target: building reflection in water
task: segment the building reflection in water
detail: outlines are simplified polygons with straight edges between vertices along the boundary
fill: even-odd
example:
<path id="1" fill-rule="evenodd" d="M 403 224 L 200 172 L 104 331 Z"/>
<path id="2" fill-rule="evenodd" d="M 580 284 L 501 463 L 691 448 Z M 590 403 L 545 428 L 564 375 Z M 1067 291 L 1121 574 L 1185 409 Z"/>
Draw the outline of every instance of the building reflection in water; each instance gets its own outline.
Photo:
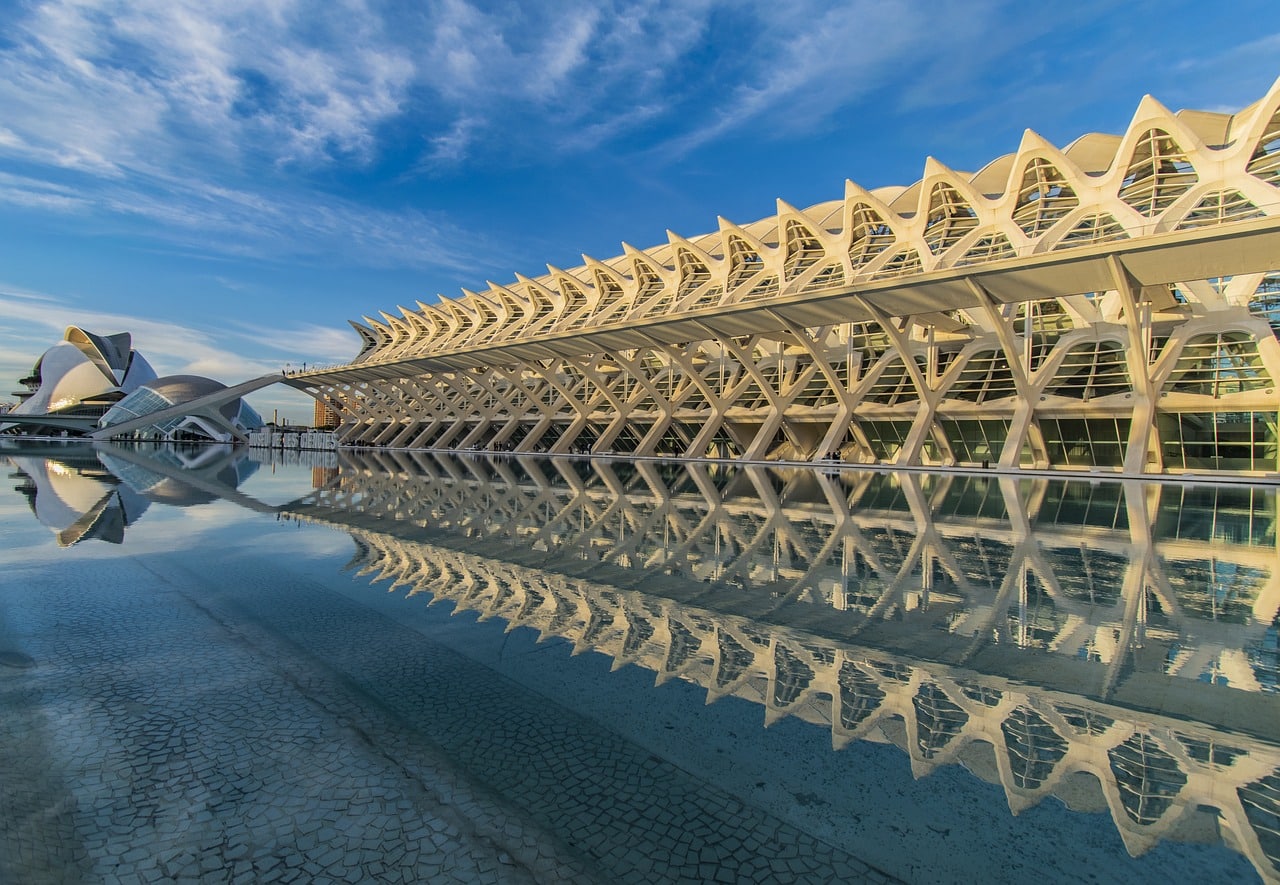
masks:
<path id="1" fill-rule="evenodd" d="M 890 740 L 908 753 L 916 777 L 953 762 L 1002 787 L 1015 813 L 1054 795 L 1079 812 L 1108 810 L 1128 848 L 1137 855 L 1164 838 L 1200 841 L 1215 834 L 1249 858 L 1265 878 L 1280 878 L 1280 572 L 1276 532 L 1280 503 L 1274 488 L 856 471 L 834 473 L 696 464 L 346 452 L 313 470 L 314 491 L 278 509 L 237 490 L 263 455 L 212 447 L 191 452 L 121 447 L 26 447 L 6 453 L 37 517 L 66 545 L 92 537 L 116 542 L 151 502 L 185 505 L 224 497 L 247 508 L 337 526 L 356 541 L 352 566 L 360 575 L 510 623 L 652 670 L 660 682 L 677 677 L 705 687 L 709 700 L 732 695 L 761 704 L 766 725 L 790 715 L 830 729 L 837 749 L 855 739 Z"/>
<path id="2" fill-rule="evenodd" d="M 1280 873 L 1280 702 L 1278 694 L 1277 496 L 1274 489 L 878 472 L 840 472 L 576 460 L 457 458 L 426 454 L 343 455 L 340 474 L 288 509 L 299 518 L 341 526 L 356 540 L 358 573 L 558 638 L 655 671 L 659 682 L 678 677 L 705 687 L 709 700 L 732 694 L 761 704 L 766 724 L 791 715 L 830 728 L 836 748 L 856 739 L 891 740 L 908 753 L 916 776 L 956 761 L 1003 788 L 1014 813 L 1055 795 L 1076 811 L 1109 811 L 1130 851 L 1137 854 L 1164 838 L 1200 840 L 1215 831 L 1270 879 Z"/>
<path id="3" fill-rule="evenodd" d="M 243 451 L 221 446 L 151 446 L 136 449 L 122 446 L 49 443 L 44 445 L 26 442 L 0 447 L 0 452 L 14 468 L 10 478 L 25 497 L 38 521 L 52 530 L 59 546 L 68 547 L 90 539 L 122 544 L 125 529 L 139 519 L 152 502 L 173 506 L 191 506 L 237 495 L 236 488 L 260 466 Z"/>

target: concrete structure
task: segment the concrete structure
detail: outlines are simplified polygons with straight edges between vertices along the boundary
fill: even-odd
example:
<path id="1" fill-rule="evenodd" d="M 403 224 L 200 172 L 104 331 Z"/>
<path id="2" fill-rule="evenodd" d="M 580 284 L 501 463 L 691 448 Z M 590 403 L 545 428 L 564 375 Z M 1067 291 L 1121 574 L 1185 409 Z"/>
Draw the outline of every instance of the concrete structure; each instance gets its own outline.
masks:
<path id="1" fill-rule="evenodd" d="M 0 433 L 41 433 L 82 432 L 93 426 L 111 406 L 143 384 L 157 379 L 156 373 L 144 357 L 132 348 L 131 335 L 126 332 L 103 336 L 72 326 L 66 329 L 63 339 L 45 352 L 37 361 L 29 374 L 20 380 L 23 389 L 13 393 L 20 401 L 0 422 Z"/>
<path id="2" fill-rule="evenodd" d="M 174 375 L 152 381 L 132 393 L 111 407 L 98 423 L 98 428 L 91 435 L 97 438 L 126 438 L 161 441 L 247 442 L 249 432 L 263 427 L 262 418 L 241 398 L 242 394 L 279 380 L 276 375 L 268 376 L 231 388 L 213 379 L 190 375 Z"/>
<path id="3" fill-rule="evenodd" d="M 73 326 L 67 329 L 63 340 L 42 355 L 28 375 L 19 381 L 25 389 L 14 393 L 21 401 L 0 419 L 0 435 L 87 436 L 97 439 L 120 438 L 168 441 L 246 442 L 248 432 L 260 428 L 264 422 L 240 397 L 282 379 L 274 374 L 229 387 L 213 379 L 188 374 L 158 378 L 153 368 L 131 345 L 131 334 L 124 332 L 104 337 Z"/>
<path id="4" fill-rule="evenodd" d="M 843 197 L 800 210 L 779 201 L 777 215 L 742 226 L 721 218 L 717 231 L 689 239 L 669 232 L 667 243 L 549 272 L 354 324 L 365 345 L 350 364 L 290 375 L 289 382 L 340 411 L 342 443 L 399 447 L 824 459 L 834 456 L 853 462 L 1116 470 L 1132 474 L 1216 470 L 1260 475 L 1277 471 L 1280 342 L 1280 81 L 1261 100 L 1235 114 L 1170 110 L 1145 97 L 1124 135 L 1088 134 L 1062 149 L 1027 131 L 1017 150 L 970 174 L 928 159 L 920 181 L 868 191 L 848 181 Z"/>
<path id="5" fill-rule="evenodd" d="M 336 429 L 340 423 L 340 417 L 337 411 L 329 403 L 322 399 L 316 399 L 314 406 L 313 427 L 317 429 L 330 430 Z"/>

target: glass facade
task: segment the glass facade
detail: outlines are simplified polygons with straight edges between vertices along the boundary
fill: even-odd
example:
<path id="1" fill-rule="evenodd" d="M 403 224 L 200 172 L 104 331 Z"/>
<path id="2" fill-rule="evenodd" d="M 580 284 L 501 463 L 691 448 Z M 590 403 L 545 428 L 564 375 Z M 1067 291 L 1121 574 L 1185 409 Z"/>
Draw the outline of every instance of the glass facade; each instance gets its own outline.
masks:
<path id="1" fill-rule="evenodd" d="M 129 435 L 143 439 L 192 440 L 213 440 L 226 441 L 234 437 L 233 427 L 240 431 L 261 428 L 264 424 L 259 414 L 241 399 L 235 399 L 217 409 L 223 421 L 180 413 L 161 418 Z M 156 384 L 161 390 L 145 386 L 133 391 L 109 409 L 99 423 L 100 428 L 108 428 L 164 411 L 182 403 L 225 389 L 223 385 L 209 379 L 192 376 L 175 376 L 170 379 L 160 379 Z M 170 391 L 180 391 L 177 402 L 162 392 L 167 386 Z"/>
<path id="2" fill-rule="evenodd" d="M 105 427 L 131 420 L 171 407 L 175 404 L 146 386 L 134 391 L 113 406 L 104 416 L 99 425 Z"/>
<path id="3" fill-rule="evenodd" d="M 1050 464 L 1057 467 L 1088 468 L 1093 467 L 1121 467 L 1124 461 L 1125 447 L 1131 424 L 1131 418 L 1040 418 L 1039 424 Z"/>
<path id="4" fill-rule="evenodd" d="M 998 461 L 1009 431 L 1009 420 L 960 420 L 941 418 L 939 421 L 957 464 L 988 464 Z"/>
<path id="5" fill-rule="evenodd" d="M 1212 412 L 1161 414 L 1157 419 L 1166 469 L 1274 471 L 1278 469 L 1277 453 L 1280 442 L 1277 432 L 1277 412 Z"/>

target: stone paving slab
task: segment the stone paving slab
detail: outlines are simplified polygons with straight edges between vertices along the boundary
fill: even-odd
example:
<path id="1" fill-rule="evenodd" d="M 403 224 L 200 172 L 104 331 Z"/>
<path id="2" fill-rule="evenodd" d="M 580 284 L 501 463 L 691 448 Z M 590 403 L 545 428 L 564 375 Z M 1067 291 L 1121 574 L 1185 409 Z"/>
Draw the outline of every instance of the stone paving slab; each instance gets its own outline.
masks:
<path id="1" fill-rule="evenodd" d="M 5 714 L 1 728 L 0 882 L 65 882 L 433 881 L 448 878 L 466 882 L 602 881 L 588 863 L 479 792 L 428 747 L 389 733 L 399 726 L 338 678 L 295 678 L 300 662 L 287 646 L 253 644 L 211 610 L 138 562 L 108 562 L 99 588 L 71 587 L 39 574 L 26 574 L 26 591 L 44 597 L 32 608 L 28 651 L 37 663 L 28 671 L 0 674 L 0 698 Z"/>
<path id="2" fill-rule="evenodd" d="M 0 684 L 3 795 L 0 805 L 0 881 L 224 882 L 399 881 L 520 882 L 785 881 L 888 880 L 857 859 L 745 804 L 592 722 L 431 640 L 320 586 L 265 578 L 250 559 L 231 558 L 214 578 L 190 569 L 180 558 L 148 557 L 94 562 L 95 580 L 75 585 L 75 570 L 22 574 L 31 667 L 7 669 Z"/>

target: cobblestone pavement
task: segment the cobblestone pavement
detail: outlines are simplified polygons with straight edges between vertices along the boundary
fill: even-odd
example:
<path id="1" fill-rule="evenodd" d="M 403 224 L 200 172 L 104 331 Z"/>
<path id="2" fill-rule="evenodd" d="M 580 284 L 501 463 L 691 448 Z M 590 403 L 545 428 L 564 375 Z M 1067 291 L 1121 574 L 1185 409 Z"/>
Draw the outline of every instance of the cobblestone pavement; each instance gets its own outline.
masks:
<path id="1" fill-rule="evenodd" d="M 0 668 L 0 882 L 153 881 L 261 882 L 362 881 L 414 882 L 889 881 L 888 877 L 844 852 L 742 801 L 596 724 L 402 625 L 314 584 L 288 580 L 249 557 L 230 556 L 213 570 L 179 556 L 92 561 L 95 581 L 76 581 L 76 569 L 11 571 L 0 619 L 20 608 L 22 653 Z"/>

